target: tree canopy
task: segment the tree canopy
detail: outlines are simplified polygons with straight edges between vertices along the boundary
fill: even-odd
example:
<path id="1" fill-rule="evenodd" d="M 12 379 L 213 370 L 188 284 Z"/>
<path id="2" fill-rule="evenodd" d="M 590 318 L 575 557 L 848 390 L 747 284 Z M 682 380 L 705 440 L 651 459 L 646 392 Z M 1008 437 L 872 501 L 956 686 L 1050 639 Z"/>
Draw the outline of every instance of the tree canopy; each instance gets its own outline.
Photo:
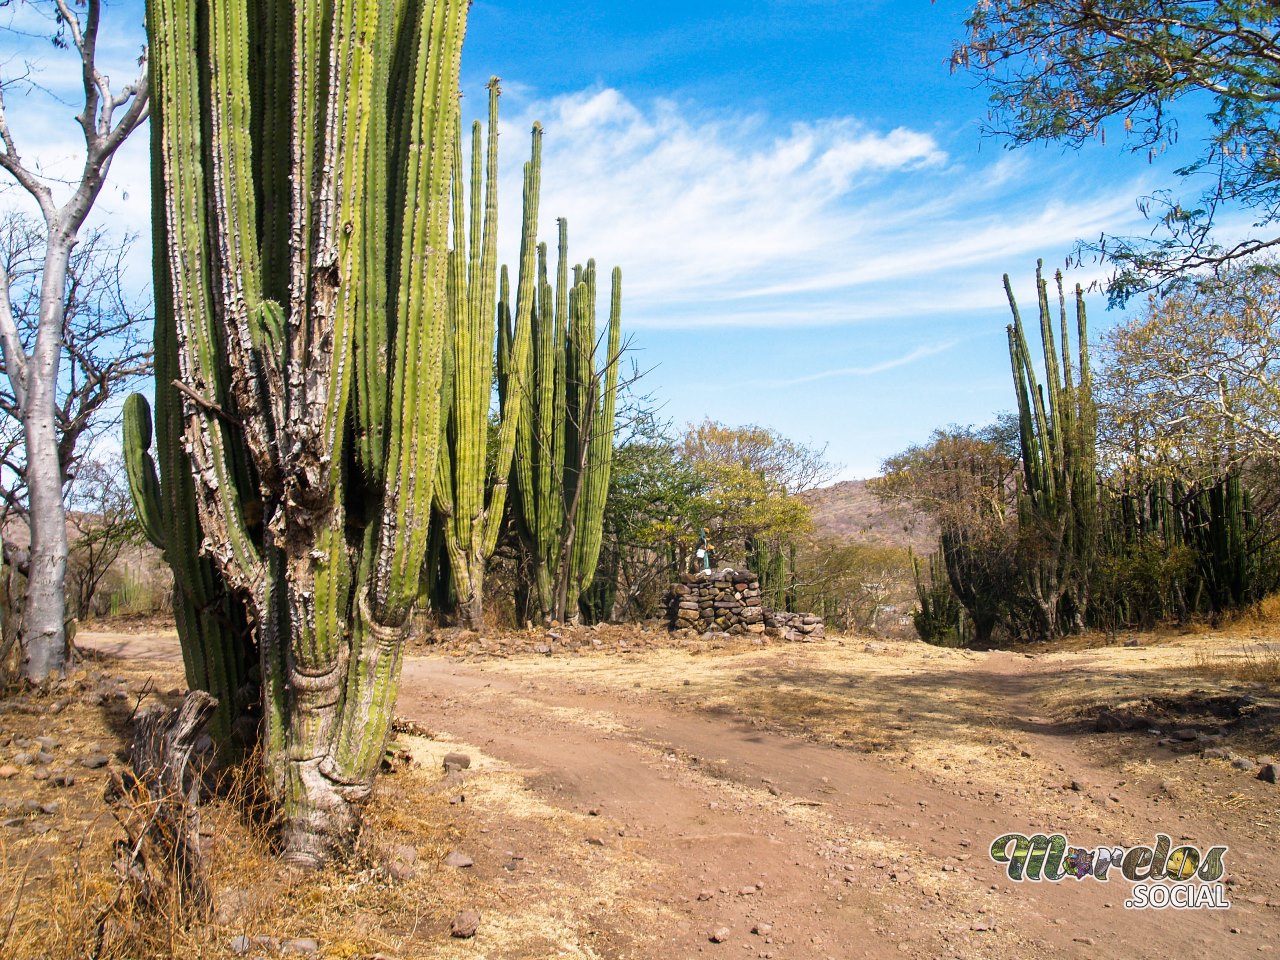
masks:
<path id="1" fill-rule="evenodd" d="M 1109 331 L 1103 341 L 1106 365 L 1100 384 L 1105 413 L 1104 449 L 1114 466 L 1139 464 L 1146 472 L 1171 472 L 1190 481 L 1219 473 L 1234 462 L 1255 457 L 1280 458 L 1280 283 L 1274 274 L 1280 265 L 1270 261 L 1259 265 L 1241 265 L 1167 296 L 1150 298 L 1145 310 Z"/>
<path id="2" fill-rule="evenodd" d="M 969 34 L 953 51 L 953 67 L 974 73 L 990 91 L 990 131 L 1017 146 L 1040 142 L 1058 142 L 1077 147 L 1096 138 L 1105 142 L 1109 121 L 1121 126 L 1126 149 L 1154 158 L 1179 139 L 1179 107 L 1203 111 L 1211 131 L 1198 154 L 1175 173 L 1200 196 L 1188 203 L 1167 190 L 1141 201 L 1144 212 L 1156 222 L 1149 238 L 1106 237 L 1084 248 L 1102 254 L 1117 267 L 1109 285 L 1113 303 L 1181 277 L 1188 269 L 1213 268 L 1280 244 L 1280 232 L 1273 228 L 1280 214 L 1280 127 L 1274 106 L 1280 101 L 1280 3 L 1248 0 L 979 0 L 966 21 Z M 1261 235 L 1219 243 L 1212 233 L 1215 219 L 1226 204 L 1251 211 Z"/>
<path id="3" fill-rule="evenodd" d="M 687 504 L 689 532 L 696 538 L 699 526 L 709 528 L 717 546 L 731 551 L 750 540 L 787 541 L 809 527 L 809 508 L 797 495 L 829 479 L 833 467 L 824 460 L 824 449 L 809 447 L 788 439 L 769 429 L 757 426 L 732 427 L 708 420 L 688 428 L 678 447 L 678 454 L 693 472 L 696 493 Z"/>

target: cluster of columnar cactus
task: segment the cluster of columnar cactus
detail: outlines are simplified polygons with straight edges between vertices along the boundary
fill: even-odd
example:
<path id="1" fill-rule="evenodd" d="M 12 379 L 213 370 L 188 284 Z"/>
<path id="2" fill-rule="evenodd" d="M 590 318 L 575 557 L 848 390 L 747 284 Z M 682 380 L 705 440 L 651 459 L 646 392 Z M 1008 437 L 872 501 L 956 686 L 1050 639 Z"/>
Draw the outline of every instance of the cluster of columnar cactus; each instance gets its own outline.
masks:
<path id="1" fill-rule="evenodd" d="M 459 59 L 469 4 L 463 0 L 344 0 L 331 4 L 266 0 L 156 0 L 148 4 L 155 190 L 157 425 L 158 476 L 148 456 L 146 408 L 131 400 L 128 445 L 130 476 L 150 533 L 163 544 L 179 589 L 180 622 L 191 681 L 219 697 L 224 736 L 249 699 L 260 699 L 268 785 L 281 803 L 285 854 L 299 863 L 317 863 L 348 848 L 384 750 L 407 627 L 426 553 L 442 428 L 443 363 L 450 277 L 449 214 L 457 133 Z"/>
<path id="2" fill-rule="evenodd" d="M 1097 417 L 1093 395 L 1083 289 L 1076 285 L 1075 301 L 1078 371 L 1073 365 L 1061 271 L 1057 275 L 1059 330 L 1056 336 L 1042 261 L 1036 269 L 1041 341 L 1045 363 L 1046 382 L 1040 385 L 1008 274 L 1003 279 L 1014 321 L 1006 330 L 1017 398 L 1022 454 L 1022 481 L 1019 493 L 1019 522 L 1026 584 L 1037 636 L 1056 637 L 1065 629 L 1081 629 L 1088 608 L 1090 575 L 1097 558 Z"/>
<path id="3" fill-rule="evenodd" d="M 455 154 L 453 189 L 453 248 L 450 254 L 449 291 L 449 322 L 446 329 L 446 409 L 436 489 L 436 505 L 442 520 L 442 542 L 462 623 L 476 629 L 481 623 L 485 566 L 495 549 L 502 526 L 518 426 L 526 403 L 534 291 L 541 162 L 541 128 L 535 125 L 531 160 L 525 165 L 520 275 L 531 280 L 518 291 L 514 317 L 508 318 L 509 305 L 504 295 L 500 324 L 494 321 L 497 307 L 497 253 L 498 83 L 495 77 L 489 84 L 489 112 L 486 162 L 480 121 L 473 125 L 468 224 L 465 215 L 461 142 Z M 504 368 L 512 386 L 501 408 L 495 450 L 491 453 L 488 442 L 497 326 L 512 333 Z"/>
<path id="4" fill-rule="evenodd" d="M 1120 488 L 1105 499 L 1102 512 L 1103 533 L 1100 550 L 1110 576 L 1102 591 L 1100 619 L 1104 626 L 1147 626 L 1165 617 L 1183 620 L 1195 615 L 1215 616 L 1257 601 L 1277 585 L 1275 550 L 1263 532 L 1240 467 L 1232 466 L 1223 475 L 1211 476 L 1192 486 L 1182 479 L 1135 470 L 1127 471 Z"/>
<path id="5" fill-rule="evenodd" d="M 524 291 L 536 292 L 531 305 L 532 358 L 527 380 L 528 400 L 520 411 L 513 471 L 517 525 L 532 571 L 533 596 L 543 620 L 577 621 L 580 595 L 594 577 L 602 540 L 604 508 L 610 478 L 621 340 L 621 271 L 613 269 L 609 319 L 605 341 L 597 340 L 597 284 L 595 260 L 569 268 L 567 223 L 560 219 L 558 262 L 554 287 L 549 279 L 546 244 L 537 247 L 537 275 L 525 274 L 528 258 L 522 263 L 517 305 Z M 516 332 L 510 326 L 509 286 L 503 278 L 500 311 L 506 325 L 500 344 L 500 391 L 503 408 L 516 400 Z"/>
<path id="6" fill-rule="evenodd" d="M 927 576 L 922 570 L 920 559 L 912 554 L 911 561 L 919 609 L 913 615 L 914 628 L 923 640 L 945 646 L 968 646 L 973 638 L 966 612 L 948 578 L 947 565 L 943 550 L 939 549 L 929 556 Z"/>

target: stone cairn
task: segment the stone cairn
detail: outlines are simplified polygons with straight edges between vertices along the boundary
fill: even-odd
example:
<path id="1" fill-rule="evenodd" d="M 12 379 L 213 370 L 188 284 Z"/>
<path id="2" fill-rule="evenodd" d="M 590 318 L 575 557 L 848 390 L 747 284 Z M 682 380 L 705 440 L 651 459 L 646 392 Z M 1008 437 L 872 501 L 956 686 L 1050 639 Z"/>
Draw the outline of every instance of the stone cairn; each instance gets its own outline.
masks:
<path id="1" fill-rule="evenodd" d="M 768 633 L 790 641 L 820 639 L 826 635 L 822 619 L 806 614 L 777 613 L 764 610 L 758 576 L 746 571 L 723 569 L 692 574 L 682 574 L 667 595 L 668 624 L 671 631 L 717 632 L 735 635 Z"/>
<path id="2" fill-rule="evenodd" d="M 770 611 L 765 613 L 765 624 L 768 629 L 787 641 L 805 641 L 825 639 L 825 623 L 821 618 L 811 614 L 778 612 Z"/>

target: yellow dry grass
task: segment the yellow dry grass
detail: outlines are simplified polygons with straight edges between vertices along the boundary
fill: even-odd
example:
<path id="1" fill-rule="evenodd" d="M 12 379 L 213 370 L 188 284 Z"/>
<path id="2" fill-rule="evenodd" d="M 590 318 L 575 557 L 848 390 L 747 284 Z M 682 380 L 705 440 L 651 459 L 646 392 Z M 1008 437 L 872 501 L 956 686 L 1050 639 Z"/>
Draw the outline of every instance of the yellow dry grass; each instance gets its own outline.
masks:
<path id="1" fill-rule="evenodd" d="M 62 803 L 55 816 L 36 814 L 0 831 L 0 955 L 7 960 L 46 960 L 98 956 L 105 960 L 232 957 L 235 937 L 315 938 L 322 958 L 547 958 L 616 956 L 627 947 L 620 931 L 662 922 L 662 908 L 638 892 L 658 875 L 636 846 L 620 839 L 598 847 L 585 838 L 616 827 L 606 820 L 569 814 L 540 802 L 520 774 L 465 744 L 403 735 L 396 743 L 414 758 L 410 768 L 380 777 L 355 859 L 312 874 L 285 870 L 273 856 L 266 831 L 246 819 L 236 791 L 201 808 L 213 902 L 212 915 L 196 918 L 150 913 L 123 897 L 111 864 L 118 829 L 101 798 L 105 775 L 78 770 L 75 785 L 61 789 L 31 778 L 28 767 L 11 780 L 0 780 L 0 796 L 14 810 L 28 800 Z M 78 691 L 51 721 L 46 709 L 52 697 L 10 700 L 28 704 L 30 712 L 0 712 L 0 734 L 24 739 L 53 731 L 68 758 L 96 748 L 108 753 L 123 749 L 122 735 L 136 695 L 99 706 L 81 702 Z M 104 666 L 130 690 L 178 683 L 176 664 L 112 661 Z M 470 754 L 473 767 L 456 780 L 441 780 L 441 759 L 451 749 Z M 474 939 L 452 939 L 449 924 L 460 911 L 475 909 L 482 916 Z M 408 847 L 417 855 L 413 875 L 394 880 L 387 865 Z M 447 868 L 441 861 L 450 850 L 464 850 L 477 862 L 474 869 Z M 93 674 L 79 682 L 83 689 L 99 683 Z M 42 835 L 29 829 L 36 822 L 51 827 Z"/>

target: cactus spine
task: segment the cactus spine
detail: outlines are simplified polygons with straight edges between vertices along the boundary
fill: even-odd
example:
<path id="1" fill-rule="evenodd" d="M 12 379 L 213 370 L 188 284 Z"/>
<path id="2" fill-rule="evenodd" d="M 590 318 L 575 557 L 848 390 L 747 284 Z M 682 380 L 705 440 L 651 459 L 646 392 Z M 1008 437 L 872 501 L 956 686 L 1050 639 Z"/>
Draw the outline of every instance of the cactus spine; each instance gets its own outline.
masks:
<path id="1" fill-rule="evenodd" d="M 156 230 L 158 483 L 146 480 L 141 409 L 135 401 L 131 455 L 144 505 L 159 491 L 166 553 L 179 581 L 194 582 L 207 562 L 211 591 L 228 590 L 255 629 L 246 643 L 258 648 L 267 780 L 281 807 L 285 856 L 312 865 L 348 850 L 358 825 L 358 805 L 371 789 L 391 719 L 403 645 L 427 547 L 442 420 L 449 205 L 457 122 L 459 58 L 469 5 L 461 0 L 338 0 L 331 4 L 253 0 L 155 0 L 147 6 L 152 76 Z M 182 624 L 185 655 L 194 657 L 202 644 Z M 208 681 L 219 697 L 230 684 Z"/>
<path id="2" fill-rule="evenodd" d="M 482 125 L 477 121 L 473 126 L 469 231 L 463 215 L 462 152 L 460 143 L 454 161 L 454 242 L 450 257 L 450 313 L 447 432 L 442 441 L 435 504 L 443 517 L 443 537 L 463 625 L 477 630 L 481 625 L 485 565 L 494 551 L 502 524 L 518 426 L 526 401 L 533 303 L 541 156 L 541 127 L 534 126 L 531 160 L 525 166 L 520 276 L 527 279 L 518 292 L 512 335 L 504 372 L 512 387 L 501 406 L 496 452 L 487 466 L 489 416 L 499 322 L 495 323 L 497 300 L 497 214 L 498 80 L 490 80 L 487 161 L 482 176 Z"/>
<path id="3" fill-rule="evenodd" d="M 1043 263 L 1038 261 L 1036 277 L 1046 384 L 1039 384 L 1008 274 L 1003 279 L 1014 321 L 1007 329 L 1011 362 L 1018 403 L 1023 472 L 1019 501 L 1019 522 L 1026 580 L 1035 618 L 1033 633 L 1045 640 L 1083 627 L 1088 605 L 1090 577 L 1096 558 L 1098 531 L 1097 504 L 1096 415 L 1093 397 L 1083 290 L 1078 284 L 1075 289 L 1076 328 L 1078 340 L 1078 375 L 1073 368 L 1061 271 L 1056 274 L 1059 305 L 1059 335 L 1055 336 Z"/>
<path id="4" fill-rule="evenodd" d="M 605 503 L 611 472 L 621 338 L 621 270 L 613 269 L 607 339 L 603 345 L 597 339 L 597 285 L 595 260 L 574 267 L 570 284 L 567 223 L 559 220 L 559 250 L 555 286 L 549 282 L 546 246 L 538 246 L 537 303 L 532 312 L 532 357 L 529 378 L 529 402 L 519 418 L 513 471 L 518 529 L 533 572 L 533 592 L 542 620 L 577 621 L 580 596 L 594 576 L 602 541 Z M 503 343 L 514 344 L 514 331 L 503 333 Z M 502 316 L 511 317 L 510 306 L 503 296 Z M 508 399 L 515 394 L 509 382 L 501 391 Z M 523 262 L 519 284 L 523 290 L 526 279 Z M 503 364 L 504 369 L 514 368 L 514 358 Z"/>

